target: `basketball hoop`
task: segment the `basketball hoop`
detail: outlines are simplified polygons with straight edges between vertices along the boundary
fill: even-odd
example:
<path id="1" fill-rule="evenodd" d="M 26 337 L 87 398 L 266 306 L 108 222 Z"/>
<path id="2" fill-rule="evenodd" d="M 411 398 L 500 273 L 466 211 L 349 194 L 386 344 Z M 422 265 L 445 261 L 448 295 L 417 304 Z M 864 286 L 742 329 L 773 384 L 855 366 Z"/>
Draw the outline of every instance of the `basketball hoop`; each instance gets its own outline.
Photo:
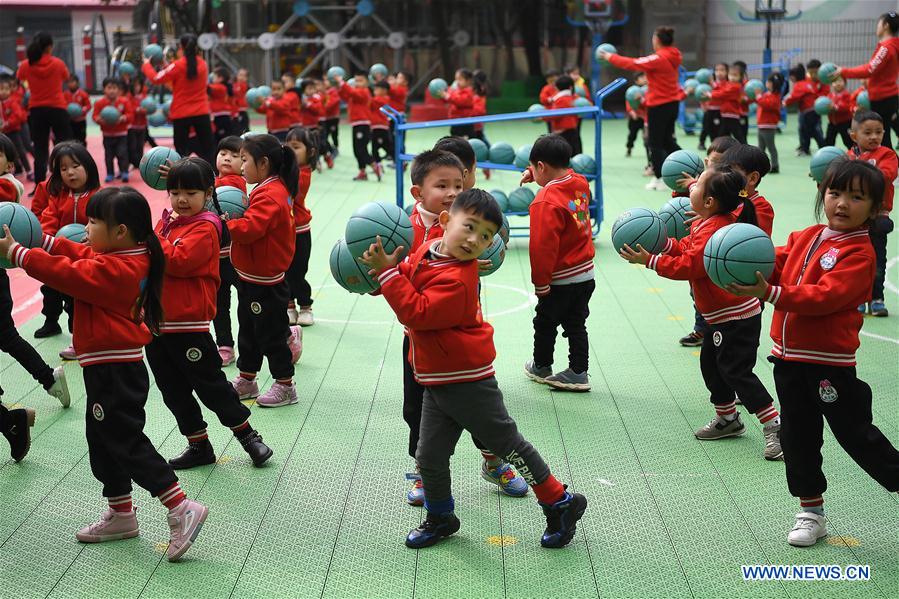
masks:
<path id="1" fill-rule="evenodd" d="M 583 0 L 583 13 L 585 17 L 611 19 L 612 15 L 613 4 L 612 0 Z"/>
<path id="2" fill-rule="evenodd" d="M 755 5 L 755 15 L 757 19 L 776 20 L 784 18 L 786 14 L 786 0 L 756 0 Z"/>

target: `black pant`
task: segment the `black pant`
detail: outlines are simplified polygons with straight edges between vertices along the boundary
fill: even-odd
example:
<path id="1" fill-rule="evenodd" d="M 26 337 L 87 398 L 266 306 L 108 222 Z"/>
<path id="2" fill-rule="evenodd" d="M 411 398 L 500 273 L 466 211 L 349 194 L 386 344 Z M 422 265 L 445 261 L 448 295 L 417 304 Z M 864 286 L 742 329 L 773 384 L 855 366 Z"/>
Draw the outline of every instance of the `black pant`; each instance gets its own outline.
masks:
<path id="1" fill-rule="evenodd" d="M 86 146 L 86 136 L 87 124 L 85 119 L 80 121 L 72 121 L 71 126 L 73 134 L 73 139 L 77 141 Z"/>
<path id="2" fill-rule="evenodd" d="M 720 135 L 725 136 L 731 136 L 742 144 L 746 144 L 746 138 L 743 132 L 742 126 L 739 118 L 723 117 L 721 119 Z"/>
<path id="3" fill-rule="evenodd" d="M 626 144 L 626 148 L 629 150 L 633 148 L 638 135 L 644 133 L 644 120 L 639 118 L 635 119 L 628 118 L 628 135 Z"/>
<path id="4" fill-rule="evenodd" d="M 453 136 L 463 137 L 464 138 L 469 139 L 474 136 L 474 127 L 473 123 L 468 125 L 455 125 L 450 127 L 450 135 Z"/>
<path id="5" fill-rule="evenodd" d="M 73 298 L 58 291 L 46 285 L 42 285 L 40 289 L 43 296 L 43 306 L 41 311 L 45 318 L 49 322 L 57 322 L 64 309 L 68 316 L 68 331 L 72 332 L 73 304 Z"/>
<path id="6" fill-rule="evenodd" d="M 173 120 L 173 138 L 175 149 L 182 157 L 186 157 L 195 152 L 201 158 L 214 165 L 215 161 L 215 151 L 216 147 L 212 131 L 211 123 L 208 115 L 200 115 Z M 196 134 L 195 142 L 191 142 L 189 133 L 192 127 Z"/>
<path id="7" fill-rule="evenodd" d="M 748 115 L 742 115 L 739 119 L 743 142 L 740 142 L 746 144 L 746 140 L 748 139 L 749 124 L 749 120 Z"/>
<path id="8" fill-rule="evenodd" d="M 384 158 L 388 158 L 392 159 L 394 155 L 393 139 L 389 129 L 376 128 L 372 130 L 372 154 L 375 161 L 379 162 Z M 383 157 L 381 154 L 382 150 L 384 153 Z"/>
<path id="9" fill-rule="evenodd" d="M 884 300 L 884 287 L 887 257 L 887 235 L 894 229 L 894 223 L 888 216 L 880 215 L 875 218 L 869 230 L 869 234 L 875 253 L 876 266 L 875 277 L 872 290 L 872 299 L 879 300 Z"/>
<path id="10" fill-rule="evenodd" d="M 822 468 L 823 422 L 825 418 L 838 442 L 856 463 L 875 480 L 890 492 L 899 491 L 899 452 L 872 422 L 872 392 L 870 387 L 856 376 L 856 367 L 828 366 L 769 358 L 774 365 L 773 371 L 777 394 L 780 401 L 782 422 L 780 434 L 789 491 L 795 497 L 813 497 L 823 494 L 828 487 Z"/>
<path id="11" fill-rule="evenodd" d="M 369 147 L 371 132 L 369 125 L 357 125 L 352 127 L 353 135 L 353 150 L 359 170 L 363 170 L 372 163 L 372 158 L 369 152 Z"/>
<path id="12" fill-rule="evenodd" d="M 569 346 L 569 368 L 578 374 L 588 371 L 589 349 L 586 320 L 589 315 L 589 301 L 595 289 L 595 279 L 568 285 L 552 285 L 550 293 L 539 298 L 536 308 L 536 314 L 533 320 L 534 330 L 534 364 L 541 367 L 552 366 L 554 359 L 554 348 L 559 324 L 563 330 L 563 336 L 568 338 Z"/>
<path id="13" fill-rule="evenodd" d="M 813 138 L 820 149 L 825 146 L 824 138 L 821 127 L 820 116 L 813 110 L 809 110 L 799 115 L 799 130 L 800 150 L 805 152 L 810 153 L 810 143 Z"/>
<path id="14" fill-rule="evenodd" d="M 240 111 L 238 115 L 237 119 L 232 122 L 233 130 L 233 135 L 241 135 L 249 130 L 250 124 L 248 113 L 245 111 Z"/>
<path id="15" fill-rule="evenodd" d="M 291 351 L 287 345 L 290 334 L 287 312 L 289 297 L 289 288 L 285 279 L 274 285 L 260 285 L 237 279 L 238 297 L 238 356 L 237 365 L 240 372 L 257 373 L 261 369 L 263 357 L 268 359 L 270 373 L 274 379 L 290 379 L 294 373 Z"/>
<path id="16" fill-rule="evenodd" d="M 339 116 L 334 118 L 329 118 L 324 121 L 326 128 L 322 131 L 323 136 L 330 135 L 332 144 L 334 148 L 339 148 Z"/>
<path id="17" fill-rule="evenodd" d="M 128 131 L 128 150 L 129 162 L 137 169 L 144 155 L 144 147 L 146 143 L 147 128 L 135 128 Z"/>
<path id="18" fill-rule="evenodd" d="M 112 137 L 104 136 L 103 141 L 105 156 L 105 162 L 107 177 L 115 175 L 115 163 L 117 160 L 120 173 L 127 175 L 129 171 L 128 136 L 126 135 Z"/>
<path id="19" fill-rule="evenodd" d="M 231 287 L 237 285 L 237 276 L 229 258 L 221 258 L 219 271 L 220 275 L 220 283 L 217 293 L 216 315 L 213 320 L 216 342 L 218 346 L 233 348 L 235 344 L 232 331 L 231 318 Z"/>
<path id="20" fill-rule="evenodd" d="M 841 123 L 828 123 L 828 125 L 825 137 L 825 145 L 830 146 L 835 145 L 837 136 L 838 134 L 847 149 L 851 149 L 854 145 L 849 134 L 851 124 L 851 120 Z"/>
<path id="21" fill-rule="evenodd" d="M 655 178 L 661 178 L 661 166 L 667 156 L 681 147 L 676 143 L 675 132 L 675 126 L 679 110 L 679 102 L 676 101 L 648 108 L 648 139 Z"/>
<path id="22" fill-rule="evenodd" d="M 10 132 L 6 134 L 12 142 L 15 148 L 16 152 L 15 162 L 17 170 L 21 170 L 27 173 L 31 172 L 31 168 L 28 161 L 27 152 L 23 138 L 22 130 L 18 131 Z"/>
<path id="23" fill-rule="evenodd" d="M 233 129 L 234 129 L 230 115 L 221 115 L 214 117 L 215 131 L 215 140 L 218 142 L 225 137 L 233 134 Z"/>
<path id="24" fill-rule="evenodd" d="M 899 135 L 899 104 L 899 97 L 894 96 L 870 102 L 872 111 L 877 113 L 882 117 L 884 125 L 884 134 L 881 145 L 892 148 L 891 135 L 891 129 Z"/>
<path id="25" fill-rule="evenodd" d="M 86 394 L 86 435 L 92 472 L 103 485 L 103 496 L 110 497 L 130 494 L 132 480 L 155 497 L 178 480 L 171 466 L 158 452 L 143 431 L 145 423 L 145 407 L 149 388 L 149 378 L 143 361 L 90 365 L 82 368 Z"/>
<path id="26" fill-rule="evenodd" d="M 230 428 L 243 424 L 250 417 L 250 409 L 240 402 L 239 397 L 222 370 L 222 363 L 215 343 L 210 333 L 187 332 L 183 333 L 165 333 L 155 337 L 146 349 L 148 362 L 165 403 L 175 417 L 182 435 L 187 436 L 204 430 L 207 426 L 198 403 L 194 396 L 194 392 L 205 407 L 215 413 L 222 425 Z"/>
<path id="27" fill-rule="evenodd" d="M 309 307 L 313 303 L 311 286 L 306 279 L 311 251 L 311 231 L 306 231 L 301 233 L 297 233 L 295 239 L 295 252 L 290 266 L 286 274 L 290 292 L 290 299 L 295 301 L 301 307 Z"/>
<path id="28" fill-rule="evenodd" d="M 733 402 L 736 394 L 749 412 L 754 413 L 770 405 L 774 400 L 753 371 L 755 364 L 761 328 L 761 314 L 749 318 L 708 325 L 709 329 L 704 336 L 700 356 L 700 367 L 705 384 L 710 393 L 710 401 L 715 405 L 725 405 Z"/>
<path id="29" fill-rule="evenodd" d="M 704 112 L 703 117 L 702 130 L 700 136 L 700 143 L 704 144 L 707 138 L 713 140 L 720 135 L 719 134 L 721 119 L 720 110 L 708 110 Z"/>
<path id="30" fill-rule="evenodd" d="M 9 355 L 17 362 L 38 382 L 47 390 L 54 384 L 53 371 L 33 347 L 21 337 L 17 330 L 12 316 L 13 302 L 10 290 L 9 278 L 5 269 L 0 269 L 0 350 Z"/>
<path id="31" fill-rule="evenodd" d="M 578 130 L 575 128 L 571 128 L 557 133 L 566 140 L 571 147 L 572 151 L 572 156 L 582 153 L 582 145 L 580 136 Z"/>
<path id="32" fill-rule="evenodd" d="M 34 168 L 35 182 L 39 183 L 46 179 L 49 151 L 49 140 L 51 129 L 54 136 L 54 143 L 72 139 L 71 118 L 65 109 L 46 107 L 35 107 L 30 109 L 29 119 L 31 138 L 34 145 Z"/>

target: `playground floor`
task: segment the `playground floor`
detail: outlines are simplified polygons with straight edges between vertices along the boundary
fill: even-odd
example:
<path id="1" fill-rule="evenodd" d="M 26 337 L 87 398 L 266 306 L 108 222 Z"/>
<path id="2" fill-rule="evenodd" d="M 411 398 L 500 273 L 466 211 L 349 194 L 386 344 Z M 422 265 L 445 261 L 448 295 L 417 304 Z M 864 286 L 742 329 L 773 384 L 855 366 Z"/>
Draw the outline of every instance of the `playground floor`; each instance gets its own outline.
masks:
<path id="1" fill-rule="evenodd" d="M 434 548 L 414 552 L 403 545 L 404 534 L 422 520 L 423 510 L 404 503 L 412 460 L 406 455 L 407 429 L 402 419 L 402 330 L 382 298 L 351 295 L 334 284 L 326 260 L 351 211 L 367 201 L 395 202 L 393 171 L 381 182 L 355 183 L 349 128 L 341 129 L 342 153 L 334 170 L 315 176 L 307 199 L 312 211 L 313 250 L 309 279 L 315 290 L 315 325 L 305 329 L 305 349 L 296 374 L 300 404 L 273 410 L 253 409 L 253 423 L 276 453 L 265 467 L 256 470 L 227 430 L 211 420 L 209 430 L 219 463 L 179 474 L 186 493 L 209 506 L 211 515 L 184 562 L 170 565 L 164 557 L 168 534 L 163 507 L 140 488 L 134 491 L 142 535 L 135 539 L 99 545 L 79 545 L 73 534 L 106 508 L 89 467 L 84 430 L 85 396 L 78 364 L 65 365 L 74 400 L 66 411 L 5 355 L 0 355 L 0 374 L 5 402 L 37 409 L 31 454 L 21 463 L 0 462 L 0 597 L 688 597 L 899 598 L 899 496 L 885 492 L 847 457 L 828 431 L 824 446 L 830 536 L 809 549 L 792 548 L 785 539 L 799 505 L 787 492 L 783 463 L 763 461 L 763 433 L 754 418 L 744 418 L 749 431 L 741 438 L 702 444 L 692 434 L 713 416 L 699 372 L 698 349 L 680 347 L 676 340 L 691 329 L 693 314 L 687 287 L 620 260 L 611 250 L 607 232 L 616 215 L 631 206 L 661 207 L 668 194 L 644 191 L 642 148 L 624 158 L 625 122 L 604 124 L 605 221 L 596 242 L 597 285 L 589 321 L 592 393 L 558 393 L 526 379 L 521 368 L 531 352 L 533 306 L 526 237 L 512 240 L 503 268 L 483 281 L 483 311 L 496 330 L 497 376 L 511 414 L 557 475 L 591 502 L 574 540 L 566 550 L 543 550 L 538 543 L 545 522 L 534 498 L 506 498 L 479 477 L 479 454 L 464 434 L 452 463 L 460 532 Z M 895 316 L 865 320 L 858 371 L 874 390 L 874 422 L 899 445 L 899 266 L 899 233 L 890 238 L 887 303 Z M 781 174 L 766 177 L 759 188 L 775 207 L 775 243 L 813 222 L 814 184 L 807 177 L 807 159 L 794 158 L 795 126 L 776 139 L 782 155 Z M 870 565 L 868 581 L 743 581 L 741 565 Z M 155 387 L 147 403 L 147 433 L 165 457 L 179 453 L 185 444 Z M 530 143 L 545 127 L 528 122 L 487 126 L 491 142 Z M 773 392 L 767 325 L 762 336 L 756 372 Z M 33 343 L 52 365 L 69 338 L 65 335 Z M 495 173 L 489 182 L 478 172 L 478 186 L 512 190 L 518 181 L 513 173 Z M 444 131 L 413 132 L 407 146 L 414 152 L 429 147 Z M 21 320 L 21 333 L 31 340 L 40 314 Z M 164 193 L 152 191 L 155 215 L 163 209 Z M 592 148 L 592 127 L 584 123 L 584 147 Z M 565 340 L 559 337 L 557 366 L 565 362 Z M 15 273 L 16 294 L 32 284 Z M 680 136 L 684 148 L 696 148 L 697 137 Z"/>

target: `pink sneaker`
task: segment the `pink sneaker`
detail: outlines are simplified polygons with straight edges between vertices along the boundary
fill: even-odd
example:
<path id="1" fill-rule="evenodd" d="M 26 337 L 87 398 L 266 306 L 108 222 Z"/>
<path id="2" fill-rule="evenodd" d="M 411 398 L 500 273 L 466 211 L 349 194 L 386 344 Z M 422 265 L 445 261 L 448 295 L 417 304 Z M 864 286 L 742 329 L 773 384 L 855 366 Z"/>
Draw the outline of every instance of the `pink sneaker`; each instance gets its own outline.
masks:
<path id="1" fill-rule="evenodd" d="M 138 536 L 139 530 L 135 511 L 127 512 L 117 512 L 108 508 L 99 521 L 86 526 L 79 530 L 76 534 L 77 540 L 84 543 L 95 543 L 132 538 Z"/>
<path id="2" fill-rule="evenodd" d="M 261 407 L 271 408 L 284 406 L 298 403 L 295 385 L 293 384 L 287 385 L 276 382 L 274 382 L 268 391 L 257 398 L 256 403 Z"/>
<path id="3" fill-rule="evenodd" d="M 292 356 L 292 363 L 296 364 L 299 360 L 302 354 L 303 348 L 303 332 L 301 326 L 290 327 L 291 333 L 288 343 Z"/>
<path id="4" fill-rule="evenodd" d="M 59 356 L 64 360 L 76 360 L 76 354 L 73 345 L 69 344 L 66 348 L 59 352 Z"/>
<path id="5" fill-rule="evenodd" d="M 218 351 L 221 358 L 223 367 L 228 366 L 235 362 L 235 355 L 233 347 L 227 346 L 219 346 Z"/>
<path id="6" fill-rule="evenodd" d="M 208 515 L 208 508 L 204 505 L 186 498 L 180 505 L 168 512 L 167 519 L 171 534 L 167 555 L 168 561 L 173 562 L 178 561 L 185 552 L 191 547 L 199 533 Z"/>
<path id="7" fill-rule="evenodd" d="M 239 375 L 230 382 L 237 392 L 240 400 L 251 399 L 258 397 L 259 393 L 258 385 L 255 379 L 253 380 L 249 380 Z"/>

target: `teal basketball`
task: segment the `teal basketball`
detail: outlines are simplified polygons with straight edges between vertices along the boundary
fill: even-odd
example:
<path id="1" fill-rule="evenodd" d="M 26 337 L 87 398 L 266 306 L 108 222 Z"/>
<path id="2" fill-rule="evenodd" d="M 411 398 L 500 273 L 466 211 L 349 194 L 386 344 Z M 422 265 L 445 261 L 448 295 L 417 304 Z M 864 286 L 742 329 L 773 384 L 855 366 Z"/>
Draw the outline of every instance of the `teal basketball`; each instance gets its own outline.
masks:
<path id="1" fill-rule="evenodd" d="M 713 74 L 712 70 L 705 68 L 700 68 L 695 72 L 694 77 L 700 84 L 710 84 L 712 80 Z"/>
<path id="2" fill-rule="evenodd" d="M 636 110 L 639 108 L 645 94 L 641 86 L 633 85 L 625 91 L 625 98 L 631 109 Z"/>
<path id="3" fill-rule="evenodd" d="M 527 168 L 529 164 L 529 158 L 532 147 L 532 144 L 525 144 L 516 151 L 513 163 L 518 168 L 523 170 Z"/>
<path id="4" fill-rule="evenodd" d="M 489 192 L 492 196 L 497 202 L 502 212 L 506 212 L 510 210 L 509 201 L 507 194 L 501 190 L 495 189 Z"/>
<path id="5" fill-rule="evenodd" d="M 331 273 L 336 282 L 345 289 L 353 293 L 368 294 L 378 289 L 380 284 L 368 274 L 369 269 L 366 265 L 359 263 L 356 258 L 352 255 L 343 239 L 339 239 L 332 249 L 329 260 Z"/>
<path id="6" fill-rule="evenodd" d="M 175 162 L 180 160 L 181 156 L 172 149 L 161 146 L 158 146 L 145 153 L 140 162 L 139 168 L 143 181 L 152 188 L 158 190 L 166 190 L 166 181 L 158 172 L 159 166 L 164 164 L 168 161 Z"/>
<path id="7" fill-rule="evenodd" d="M 582 86 L 577 86 L 575 89 L 575 94 L 577 97 L 575 101 L 575 105 L 577 105 L 577 99 L 585 98 L 587 94 L 586 89 Z"/>
<path id="8" fill-rule="evenodd" d="M 710 238 L 703 251 L 703 261 L 706 272 L 713 283 L 722 288 L 731 283 L 750 285 L 756 282 L 756 271 L 760 271 L 766 280 L 774 271 L 775 250 L 771 239 L 757 226 L 746 223 L 734 223 L 718 230 Z"/>
<path id="9" fill-rule="evenodd" d="M 165 102 L 159 107 L 163 115 L 168 119 L 170 114 L 171 105 L 171 101 L 170 100 Z"/>
<path id="10" fill-rule="evenodd" d="M 346 74 L 345 70 L 341 67 L 336 65 L 331 67 L 327 70 L 326 77 L 332 84 L 336 84 L 339 77 L 342 81 L 346 79 Z"/>
<path id="11" fill-rule="evenodd" d="M 409 251 L 414 237 L 412 225 L 408 215 L 394 203 L 369 202 L 357 209 L 351 216 L 346 226 L 345 233 L 345 240 L 348 249 L 355 258 L 361 257 L 376 241 L 376 237 L 380 236 L 385 252 L 390 254 L 399 246 L 403 246 L 404 250 L 401 258 Z"/>
<path id="12" fill-rule="evenodd" d="M 704 165 L 702 160 L 697 153 L 689 150 L 677 150 L 669 155 L 663 163 L 661 170 L 663 180 L 668 187 L 673 190 L 682 193 L 688 191 L 677 184 L 677 180 L 683 177 L 682 172 L 686 172 L 690 175 L 695 178 L 704 170 Z"/>
<path id="13" fill-rule="evenodd" d="M 598 62 L 602 64 L 609 64 L 608 61 L 601 59 L 599 55 L 600 51 L 607 52 L 613 54 L 618 54 L 616 47 L 614 45 L 607 43 L 602 43 L 597 47 L 595 52 L 595 56 Z"/>
<path id="14" fill-rule="evenodd" d="M 370 67 L 369 74 L 372 78 L 381 77 L 385 77 L 388 75 L 389 71 L 387 66 L 381 63 L 376 63 Z"/>
<path id="15" fill-rule="evenodd" d="M 249 200 L 246 194 L 241 189 L 231 186 L 221 186 L 216 188 L 216 198 L 223 214 L 227 214 L 230 219 L 242 217 L 249 205 Z M 215 212 L 214 204 L 210 201 L 206 206 L 208 210 Z"/>
<path id="16" fill-rule="evenodd" d="M 765 85 L 759 79 L 750 79 L 744 86 L 744 91 L 750 101 L 755 101 L 757 97 L 764 93 L 765 89 Z"/>
<path id="17" fill-rule="evenodd" d="M 535 199 L 535 194 L 530 188 L 524 187 L 518 187 L 509 194 L 509 211 L 514 213 L 517 212 L 528 212 L 530 204 Z"/>
<path id="18" fill-rule="evenodd" d="M 100 118 L 105 124 L 110 125 L 114 125 L 118 122 L 121 117 L 121 114 L 119 110 L 112 106 L 106 106 L 101 110 L 100 114 Z"/>
<path id="19" fill-rule="evenodd" d="M 434 78 L 429 82 L 428 86 L 428 90 L 431 96 L 438 97 L 445 93 L 448 87 L 447 83 L 444 79 L 440 78 Z"/>
<path id="20" fill-rule="evenodd" d="M 698 100 L 702 101 L 706 100 L 708 95 L 710 94 L 712 90 L 711 85 L 703 83 L 698 84 L 694 91 L 694 97 Z"/>
<path id="21" fill-rule="evenodd" d="M 683 85 L 683 89 L 685 90 L 687 94 L 692 94 L 695 89 L 699 84 L 698 80 L 694 78 L 689 78 L 684 81 Z"/>
<path id="22" fill-rule="evenodd" d="M 824 116 L 829 114 L 833 107 L 833 102 L 829 97 L 823 96 L 817 98 L 814 103 L 814 109 L 817 114 Z"/>
<path id="23" fill-rule="evenodd" d="M 868 91 L 863 91 L 859 93 L 856 99 L 856 103 L 858 108 L 867 110 L 871 110 L 871 105 L 868 93 Z"/>
<path id="24" fill-rule="evenodd" d="M 478 260 L 490 260 L 492 266 L 487 270 L 478 272 L 481 277 L 490 275 L 497 271 L 503 263 L 506 251 L 505 243 L 499 233 L 496 233 L 490 245 L 482 254 L 478 256 Z"/>
<path id="25" fill-rule="evenodd" d="M 476 161 L 481 162 L 486 161 L 489 156 L 489 148 L 481 139 L 475 138 L 470 138 L 468 141 L 475 154 Z"/>
<path id="26" fill-rule="evenodd" d="M 118 70 L 121 75 L 133 76 L 136 72 L 136 67 L 132 63 L 128 62 L 121 62 Z"/>
<path id="27" fill-rule="evenodd" d="M 144 57 L 148 59 L 154 63 L 162 61 L 164 57 L 164 53 L 163 49 L 160 45 L 156 44 L 149 44 L 144 48 L 143 53 Z"/>
<path id="28" fill-rule="evenodd" d="M 830 164 L 836 159 L 846 156 L 846 153 L 834 146 L 826 146 L 816 151 L 810 161 L 809 169 L 810 175 L 817 183 L 821 183 Z"/>
<path id="29" fill-rule="evenodd" d="M 415 209 L 415 203 L 410 203 L 404 207 L 404 212 L 411 217 Z"/>
<path id="30" fill-rule="evenodd" d="M 82 116 L 82 107 L 80 104 L 72 102 L 67 105 L 67 112 L 71 118 L 77 118 Z"/>
<path id="31" fill-rule="evenodd" d="M 498 234 L 502 238 L 504 243 L 508 246 L 510 235 L 510 224 L 507 216 L 503 213 L 503 223 L 499 230 Z"/>
<path id="32" fill-rule="evenodd" d="M 492 145 L 489 150 L 489 161 L 499 164 L 513 164 L 515 157 L 515 151 L 509 143 L 503 142 L 497 142 Z"/>
<path id="33" fill-rule="evenodd" d="M 78 223 L 72 223 L 64 226 L 59 229 L 55 236 L 59 238 L 65 238 L 76 243 L 82 243 L 87 239 L 87 234 L 85 225 Z"/>
<path id="34" fill-rule="evenodd" d="M 594 105 L 585 97 L 577 97 L 574 102 L 574 107 L 581 108 L 590 107 Z M 584 114 L 577 115 L 582 119 L 586 120 L 590 120 L 594 118 L 594 113 L 584 113 Z"/>
<path id="35" fill-rule="evenodd" d="M 151 126 L 156 127 L 164 126 L 167 122 L 167 116 L 161 112 L 156 112 L 149 115 L 148 118 L 148 122 Z"/>
<path id="36" fill-rule="evenodd" d="M 571 158 L 570 163 L 571 167 L 576 173 L 584 175 L 596 175 L 596 165 L 595 160 L 590 156 L 582 153 L 576 155 Z"/>
<path id="37" fill-rule="evenodd" d="M 658 214 L 651 210 L 643 208 L 631 208 L 620 215 L 613 224 L 611 232 L 611 238 L 613 246 L 616 252 L 620 252 L 625 244 L 629 245 L 632 249 L 637 250 L 636 245 L 641 245 L 646 251 L 655 254 L 663 249 L 667 241 L 667 231 Z"/>
<path id="38" fill-rule="evenodd" d="M 837 68 L 836 64 L 828 62 L 821 65 L 818 70 L 818 78 L 820 82 L 826 85 L 830 85 L 834 79 L 834 74 Z"/>
<path id="39" fill-rule="evenodd" d="M 257 88 L 256 87 L 257 91 L 262 98 L 268 98 L 271 94 L 272 91 L 270 87 L 266 85 L 262 85 Z"/>
<path id="40" fill-rule="evenodd" d="M 158 108 L 156 101 L 151 97 L 146 97 L 141 101 L 140 106 L 146 114 L 152 114 L 156 112 Z"/>
<path id="41" fill-rule="evenodd" d="M 12 236 L 17 242 L 26 247 L 31 248 L 39 247 L 43 239 L 43 234 L 41 226 L 36 216 L 28 209 L 18 203 L 10 202 L 1 202 L 0 207 L 0 234 L 2 234 L 2 225 L 8 226 Z M 6 254 L 0 257 L 0 268 L 14 268 L 13 264 L 7 260 Z"/>
<path id="42" fill-rule="evenodd" d="M 534 112 L 541 111 L 546 109 L 542 104 L 536 103 L 528 106 L 527 112 Z M 533 122 L 538 122 L 538 123 L 543 121 L 543 117 L 537 117 L 533 118 Z"/>
<path id="43" fill-rule="evenodd" d="M 659 216 L 666 228 L 667 236 L 675 238 L 679 240 L 686 236 L 689 231 L 688 227 L 685 223 L 687 218 L 686 211 L 692 209 L 689 198 L 681 196 L 670 199 L 658 212 Z"/>
<path id="44" fill-rule="evenodd" d="M 257 109 L 261 106 L 264 100 L 260 94 L 257 88 L 251 88 L 246 92 L 245 96 L 245 100 L 250 108 Z"/>

